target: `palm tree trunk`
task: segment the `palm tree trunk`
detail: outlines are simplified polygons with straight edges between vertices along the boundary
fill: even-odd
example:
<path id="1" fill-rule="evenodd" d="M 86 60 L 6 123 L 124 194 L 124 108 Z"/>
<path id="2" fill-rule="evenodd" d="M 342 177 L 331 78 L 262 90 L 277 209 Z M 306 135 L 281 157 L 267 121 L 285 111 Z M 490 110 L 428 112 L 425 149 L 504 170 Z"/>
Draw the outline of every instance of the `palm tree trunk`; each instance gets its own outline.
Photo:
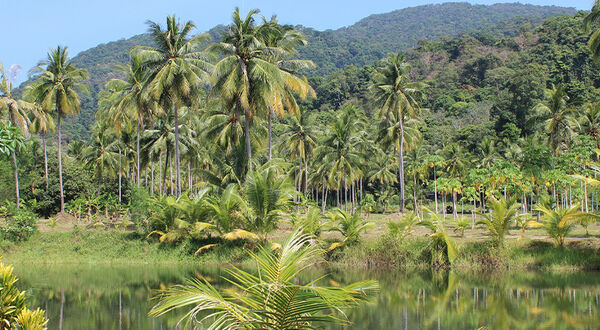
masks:
<path id="1" fill-rule="evenodd" d="M 173 155 L 170 155 L 169 160 L 169 171 L 170 179 L 169 183 L 170 189 L 170 194 L 173 195 L 174 195 L 174 191 L 173 176 L 172 156 Z"/>
<path id="2" fill-rule="evenodd" d="M 245 122 L 244 131 L 246 139 L 246 144 L 248 160 L 248 167 L 251 172 L 252 170 L 252 161 L 251 163 L 252 156 L 252 152 L 250 138 L 250 111 L 249 107 L 244 108 Z M 247 97 L 250 97 L 250 84 L 248 76 L 247 67 L 245 61 L 240 57 L 238 57 L 238 61 L 242 70 L 242 73 L 245 81 Z M 241 106 L 240 100 L 238 100 L 239 105 Z"/>
<path id="3" fill-rule="evenodd" d="M 161 197 L 163 194 L 164 177 L 163 172 L 162 156 L 162 152 L 160 152 L 159 155 L 159 192 Z"/>
<path id="4" fill-rule="evenodd" d="M 413 191 L 414 211 L 417 215 L 419 214 L 418 210 L 417 195 L 417 186 L 416 173 L 414 173 L 413 176 L 413 182 L 414 186 Z"/>
<path id="5" fill-rule="evenodd" d="M 268 160 L 270 161 L 272 158 L 272 110 L 269 109 L 268 114 Z"/>
<path id="6" fill-rule="evenodd" d="M 308 181 L 308 161 L 306 157 L 305 159 L 304 184 L 304 191 L 305 197 L 307 197 Z"/>
<path id="7" fill-rule="evenodd" d="M 151 182 L 150 193 L 152 197 L 154 194 L 154 183 L 155 185 L 154 178 L 154 162 L 151 162 Z"/>
<path id="8" fill-rule="evenodd" d="M 136 153 L 137 173 L 137 187 L 140 188 L 140 136 L 141 126 L 141 122 L 138 118 L 137 128 L 136 145 Z M 176 129 L 176 135 L 177 133 L 177 127 Z"/>
<path id="9" fill-rule="evenodd" d="M 457 215 L 457 193 L 453 188 L 452 192 L 453 200 L 453 219 L 456 219 Z"/>
<path id="10" fill-rule="evenodd" d="M 61 143 L 62 145 L 61 122 L 61 116 L 62 118 L 61 112 L 60 105 L 56 105 L 58 106 L 57 113 L 58 111 L 57 129 L 58 135 L 58 156 L 59 178 L 60 200 L 60 211 L 64 213 L 64 194 L 63 188 L 62 165 L 62 148 Z"/>
<path id="11" fill-rule="evenodd" d="M 119 164 L 118 183 L 119 187 L 118 188 L 118 198 L 120 204 L 122 201 L 122 163 L 121 154 L 121 150 L 119 147 Z"/>
<path id="12" fill-rule="evenodd" d="M 18 167 L 16 153 L 18 152 L 15 150 L 13 150 L 12 154 L 14 169 L 15 184 L 16 204 L 17 208 L 20 207 L 20 201 L 19 186 Z"/>
<path id="13" fill-rule="evenodd" d="M 403 154 L 404 134 L 403 119 L 404 118 L 400 118 L 399 123 L 400 121 L 400 137 L 399 156 L 398 154 L 399 160 L 399 173 L 400 179 L 399 177 L 400 187 L 400 200 L 399 211 L 401 214 L 404 210 L 405 194 L 404 169 Z"/>
<path id="14" fill-rule="evenodd" d="M 176 171 L 176 189 L 175 193 L 178 197 L 181 193 L 181 184 L 180 161 L 180 157 L 179 138 L 178 115 L 178 110 L 176 106 L 174 106 L 174 111 L 175 137 Z"/>
<path id="15" fill-rule="evenodd" d="M 190 193 L 192 192 L 193 180 L 192 174 L 191 161 L 189 161 L 188 164 L 188 185 Z"/>
<path id="16" fill-rule="evenodd" d="M 322 212 L 323 214 L 325 210 L 326 196 L 325 178 L 325 177 L 323 175 L 322 182 Z"/>
<path id="17" fill-rule="evenodd" d="M 436 214 L 439 212 L 438 207 L 438 201 L 437 184 L 437 175 L 435 165 L 434 167 L 434 190 L 435 208 Z"/>
<path id="18" fill-rule="evenodd" d="M 45 178 L 46 190 L 48 190 L 49 183 L 48 174 L 48 168 L 47 153 L 47 149 L 46 134 L 44 133 L 42 133 L 42 137 L 44 152 L 44 162 L 45 174 Z"/>

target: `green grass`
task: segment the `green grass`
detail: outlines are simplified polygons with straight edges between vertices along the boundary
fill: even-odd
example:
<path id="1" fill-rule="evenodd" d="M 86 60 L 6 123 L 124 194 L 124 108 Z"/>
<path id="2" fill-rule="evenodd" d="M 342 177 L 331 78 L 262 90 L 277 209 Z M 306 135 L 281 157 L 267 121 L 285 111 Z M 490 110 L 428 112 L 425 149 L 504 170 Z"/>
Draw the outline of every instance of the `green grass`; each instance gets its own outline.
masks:
<path id="1" fill-rule="evenodd" d="M 184 242 L 177 245 L 161 244 L 130 232 L 124 232 L 113 230 L 74 230 L 69 232 L 39 232 L 33 235 L 28 241 L 14 244 L 5 241 L 0 244 L 0 251 L 4 260 L 10 263 L 185 263 L 202 262 L 217 263 L 240 262 L 247 258 L 243 246 L 231 245 L 218 246 L 200 256 L 194 256 L 194 251 L 204 243 Z"/>
<path id="2" fill-rule="evenodd" d="M 43 230 L 33 235 L 28 241 L 16 244 L 0 241 L 0 253 L 9 263 L 175 263 L 242 264 L 248 261 L 247 248 L 254 248 L 246 243 L 220 244 L 197 257 L 193 253 L 202 245 L 215 242 L 210 240 L 201 242 L 186 241 L 171 245 L 158 243 L 155 239 L 147 239 L 142 235 L 116 230 L 85 229 L 76 226 L 71 229 L 52 231 Z M 518 230 L 513 230 L 506 240 L 505 249 L 496 249 L 483 229 L 478 228 L 474 230 L 468 229 L 464 237 L 458 237 L 457 233 L 450 231 L 459 248 L 459 255 L 452 268 L 459 270 L 491 271 L 506 270 L 600 270 L 600 238 L 596 235 L 585 238 L 583 229 L 575 230 L 564 248 L 556 247 L 545 235 L 542 229 L 528 230 L 524 235 Z M 413 234 L 401 242 L 389 238 L 385 224 L 389 220 L 396 220 L 398 215 L 372 215 L 369 220 L 375 222 L 375 228 L 362 236 L 362 241 L 357 245 L 337 249 L 328 255 L 331 264 L 376 268 L 420 268 L 425 269 L 430 267 L 429 232 L 421 227 L 415 228 Z M 284 224 L 269 237 L 271 241 L 282 242 L 294 228 Z M 334 234 L 327 233 L 322 237 L 330 243 L 339 238 Z M 595 225 L 593 233 L 599 232 Z"/>
<path id="3" fill-rule="evenodd" d="M 583 270 L 600 270 L 600 240 L 594 238 L 570 242 L 565 248 L 558 247 L 546 240 L 510 240 L 503 249 L 494 247 L 491 241 L 486 239 L 458 241 L 459 254 L 452 267 L 453 269 L 469 271 L 539 270 L 558 271 Z M 364 241 L 357 245 L 345 248 L 332 254 L 332 260 L 338 264 L 376 268 L 396 267 L 405 268 L 420 268 L 425 269 L 430 267 L 430 252 L 428 239 L 424 237 L 411 237 L 399 242 L 384 236 L 375 241 Z"/>

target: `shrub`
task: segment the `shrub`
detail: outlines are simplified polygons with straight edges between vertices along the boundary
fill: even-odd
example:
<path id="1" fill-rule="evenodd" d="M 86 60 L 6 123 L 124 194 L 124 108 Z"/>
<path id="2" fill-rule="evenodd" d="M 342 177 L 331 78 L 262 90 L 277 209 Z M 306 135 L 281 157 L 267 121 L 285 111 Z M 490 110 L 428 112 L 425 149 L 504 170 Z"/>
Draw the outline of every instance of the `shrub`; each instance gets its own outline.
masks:
<path id="1" fill-rule="evenodd" d="M 47 320 L 44 315 L 44 311 L 38 309 L 34 311 L 29 310 L 26 305 L 26 299 L 25 292 L 18 289 L 15 284 L 19 280 L 13 273 L 13 267 L 0 263 L 0 329 L 24 329 L 37 330 L 46 329 Z"/>
<path id="2" fill-rule="evenodd" d="M 30 238 L 33 233 L 37 230 L 37 222 L 38 218 L 36 214 L 28 209 L 18 208 L 13 203 L 6 206 L 6 215 L 4 221 L 0 227 L 3 238 L 15 242 L 24 241 Z"/>

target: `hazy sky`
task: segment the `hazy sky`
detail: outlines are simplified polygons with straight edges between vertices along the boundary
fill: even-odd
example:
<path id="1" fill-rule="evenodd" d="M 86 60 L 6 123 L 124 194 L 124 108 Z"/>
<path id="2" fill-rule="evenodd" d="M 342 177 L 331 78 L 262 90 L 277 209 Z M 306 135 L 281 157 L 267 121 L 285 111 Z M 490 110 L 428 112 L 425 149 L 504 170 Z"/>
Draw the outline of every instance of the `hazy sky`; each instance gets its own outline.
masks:
<path id="1" fill-rule="evenodd" d="M 350 25 L 371 14 L 388 12 L 397 9 L 447 1 L 419 0 L 306 0 L 300 1 L 278 0 L 274 1 L 258 0 L 144 0 L 0 0 L 0 20 L 3 38 L 0 48 L 0 61 L 7 67 L 14 63 L 22 66 L 23 70 L 17 80 L 21 81 L 26 78 L 27 70 L 45 57 L 50 48 L 60 45 L 68 46 L 71 56 L 98 44 L 129 37 L 146 31 L 145 21 L 152 20 L 164 24 L 165 15 L 175 14 L 183 20 L 191 20 L 196 24 L 198 31 L 205 31 L 218 24 L 228 24 L 233 9 L 238 5 L 244 13 L 249 9 L 258 8 L 267 18 L 276 13 L 281 23 L 300 24 L 320 30 L 333 29 Z M 540 5 L 554 5 L 589 10 L 594 0 L 523 0 L 519 2 Z M 468 2 L 480 4 L 491 4 L 504 1 L 477 0 Z"/>

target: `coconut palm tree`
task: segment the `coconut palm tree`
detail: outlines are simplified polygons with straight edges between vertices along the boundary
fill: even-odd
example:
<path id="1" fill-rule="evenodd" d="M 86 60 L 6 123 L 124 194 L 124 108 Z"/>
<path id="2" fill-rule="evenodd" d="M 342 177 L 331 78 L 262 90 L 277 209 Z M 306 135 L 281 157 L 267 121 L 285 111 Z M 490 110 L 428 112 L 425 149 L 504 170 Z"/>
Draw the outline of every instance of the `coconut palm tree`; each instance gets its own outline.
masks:
<path id="1" fill-rule="evenodd" d="M 248 205 L 249 213 L 247 221 L 247 226 L 249 230 L 257 234 L 260 238 L 262 242 L 265 242 L 268 234 L 275 229 L 293 196 L 293 187 L 281 172 L 280 168 L 271 162 L 269 162 L 254 171 L 248 173 L 244 187 L 244 195 Z"/>
<path id="2" fill-rule="evenodd" d="M 166 20 L 167 25 L 165 30 L 157 23 L 149 21 L 149 32 L 153 39 L 156 47 L 138 46 L 132 50 L 132 57 L 140 61 L 139 67 L 147 77 L 146 85 L 147 93 L 168 112 L 172 111 L 174 115 L 176 185 L 176 195 L 181 195 L 181 157 L 179 135 L 180 128 L 178 107 L 195 105 L 199 103 L 202 93 L 198 92 L 208 80 L 208 73 L 212 68 L 205 53 L 198 49 L 207 41 L 209 36 L 205 34 L 199 34 L 190 38 L 190 33 L 196 27 L 190 20 L 182 25 L 175 16 L 168 16 Z"/>
<path id="3" fill-rule="evenodd" d="M 37 108 L 34 104 L 21 100 L 15 99 L 12 93 L 13 87 L 11 77 L 16 75 L 16 71 L 19 67 L 15 66 L 11 66 L 7 75 L 2 64 L 0 62 L 0 74 L 1 78 L 0 85 L 0 114 L 6 112 L 8 116 L 8 120 L 12 123 L 12 125 L 19 128 L 23 134 L 28 134 L 30 122 L 29 117 L 29 113 L 37 114 Z M 16 203 L 19 207 L 19 186 L 18 173 L 17 154 L 18 148 L 14 148 L 12 151 L 12 155 L 14 170 L 16 195 L 17 197 Z"/>
<path id="4" fill-rule="evenodd" d="M 158 115 L 163 111 L 143 89 L 145 81 L 145 73 L 142 69 L 141 64 L 141 58 L 133 55 L 130 59 L 130 64 L 126 66 L 118 64 L 117 69 L 125 75 L 125 79 L 113 79 L 108 81 L 105 85 L 105 89 L 112 93 L 109 97 L 110 103 L 107 115 L 112 121 L 119 134 L 121 125 L 125 120 L 133 120 L 137 122 L 136 141 L 136 180 L 138 188 L 140 187 L 140 174 L 141 170 L 140 157 L 140 140 L 141 132 L 144 127 L 144 120 L 153 114 Z"/>
<path id="5" fill-rule="evenodd" d="M 233 109 L 237 117 L 244 116 L 244 132 L 249 170 L 252 170 L 252 149 L 250 131 L 251 120 L 258 112 L 271 110 L 283 112 L 283 106 L 294 107 L 292 92 L 299 92 L 300 97 L 308 91 L 306 80 L 295 74 L 293 70 L 286 71 L 283 63 L 279 63 L 291 52 L 275 45 L 267 46 L 264 29 L 269 25 L 256 26 L 254 16 L 260 14 L 258 10 L 251 10 L 244 19 L 240 16 L 239 7 L 232 14 L 232 23 L 224 37 L 222 42 L 211 45 L 210 50 L 220 55 L 221 59 L 215 66 L 214 74 L 215 78 L 213 93 L 226 101 L 225 106 Z M 270 55 L 275 53 L 280 53 L 286 55 Z M 298 66 L 290 66 L 292 70 Z"/>
<path id="6" fill-rule="evenodd" d="M 47 136 L 48 132 L 54 132 L 56 127 L 53 119 L 50 113 L 45 112 L 40 110 L 35 113 L 31 119 L 30 131 L 41 135 L 44 154 L 44 169 L 45 177 L 46 189 L 48 189 L 48 169 L 47 146 Z"/>
<path id="7" fill-rule="evenodd" d="M 327 179 L 332 188 L 338 189 L 338 205 L 342 201 L 341 197 L 343 192 L 344 198 L 344 203 L 347 204 L 348 200 L 347 194 L 349 183 L 362 176 L 361 169 L 362 156 L 360 152 L 360 145 L 363 141 L 362 136 L 366 133 L 362 130 L 361 111 L 355 105 L 348 105 L 341 109 L 341 115 L 332 123 L 324 134 L 323 139 L 316 151 L 321 163 L 321 167 L 328 168 Z"/>
<path id="8" fill-rule="evenodd" d="M 226 290 L 221 293 L 208 282 L 197 279 L 190 280 L 185 284 L 172 287 L 161 292 L 159 301 L 150 312 L 150 316 L 161 316 L 173 310 L 184 308 L 191 308 L 179 322 L 185 322 L 186 326 L 202 327 L 207 326 L 213 329 L 290 329 L 311 328 L 327 324 L 348 325 L 349 321 L 342 312 L 340 316 L 331 312 L 355 307 L 361 302 L 367 299 L 379 289 L 376 281 L 364 281 L 341 287 L 324 287 L 311 283 L 302 283 L 297 280 L 307 268 L 322 261 L 325 252 L 316 244 L 311 243 L 312 236 L 304 234 L 298 229 L 285 242 L 276 252 L 262 246 L 257 253 L 248 252 L 256 263 L 257 269 L 256 273 L 250 273 L 234 267 L 226 271 L 228 276 L 227 280 L 240 290 Z"/>
<path id="9" fill-rule="evenodd" d="M 546 202 L 536 206 L 535 210 L 542 212 L 542 223 L 549 236 L 553 239 L 559 247 L 564 246 L 565 239 L 574 227 L 574 225 L 583 222 L 592 221 L 596 222 L 600 221 L 600 216 L 590 213 L 580 211 L 580 205 L 574 205 L 570 207 L 559 207 L 557 206 L 553 208 Z"/>
<path id="10" fill-rule="evenodd" d="M 409 64 L 405 62 L 404 56 L 397 54 L 390 54 L 388 57 L 377 70 L 374 78 L 374 82 L 371 87 L 375 97 L 375 103 L 380 109 L 380 116 L 385 119 L 384 123 L 387 123 L 389 127 L 397 126 L 400 134 L 394 134 L 394 145 L 398 154 L 398 159 L 400 190 L 400 212 L 403 212 L 405 197 L 404 163 L 403 159 L 404 155 L 405 124 L 407 119 L 416 117 L 420 108 L 420 101 L 423 95 L 422 92 L 426 85 L 420 82 L 412 82 L 409 75 L 411 68 Z"/>
<path id="11" fill-rule="evenodd" d="M 576 120 L 577 110 L 568 104 L 569 98 L 563 85 L 552 85 L 552 88 L 546 90 L 546 101 L 539 103 L 533 108 L 537 115 L 530 119 L 534 122 L 542 122 L 548 135 L 548 144 L 551 148 L 553 155 L 556 156 L 568 146 L 571 137 L 574 133 L 573 129 L 579 125 Z"/>
<path id="12" fill-rule="evenodd" d="M 281 118 L 283 118 L 285 109 L 293 115 L 299 113 L 299 108 L 294 95 L 298 95 L 301 99 L 305 99 L 309 96 L 315 96 L 315 93 L 309 84 L 305 76 L 298 74 L 299 71 L 314 68 L 315 64 L 311 61 L 292 58 L 297 52 L 298 46 L 305 46 L 307 42 L 303 34 L 291 26 L 280 26 L 275 16 L 269 21 L 264 20 L 262 27 L 259 32 L 261 41 L 270 51 L 264 53 L 263 57 L 270 62 L 276 64 L 279 69 L 282 76 L 283 86 L 278 86 L 276 91 L 280 96 L 274 97 L 272 103 L 267 110 L 268 134 L 268 159 L 272 160 L 272 117 L 273 113 Z"/>
<path id="13" fill-rule="evenodd" d="M 580 125 L 582 133 L 592 137 L 596 144 L 596 148 L 600 149 L 600 102 L 594 102 L 585 104 L 581 112 Z"/>
<path id="14" fill-rule="evenodd" d="M 50 113 L 55 111 L 57 116 L 58 154 L 59 180 L 61 204 L 61 212 L 64 212 L 64 199 L 62 165 L 62 137 L 61 124 L 64 116 L 80 112 L 80 98 L 79 93 L 89 93 L 88 87 L 81 82 L 87 80 L 89 75 L 87 71 L 77 68 L 69 59 L 66 47 L 59 46 L 55 49 L 51 50 L 46 61 L 40 62 L 34 70 L 37 74 L 37 79 L 27 91 L 27 95 L 42 108 L 44 112 Z"/>
<path id="15" fill-rule="evenodd" d="M 309 160 L 313 154 L 317 144 L 314 132 L 314 122 L 308 112 L 304 110 L 302 110 L 294 116 L 290 117 L 284 129 L 284 135 L 285 139 L 281 147 L 286 149 L 290 156 L 289 160 L 294 162 L 298 161 L 301 165 L 300 168 L 304 167 L 304 175 L 299 176 L 304 178 L 302 185 L 298 180 L 298 187 L 304 186 L 304 191 L 303 192 L 306 196 L 308 183 L 308 164 Z"/>
<path id="16" fill-rule="evenodd" d="M 520 207 L 515 198 L 508 199 L 502 198 L 498 200 L 493 197 L 488 200 L 488 205 L 490 209 L 490 213 L 477 213 L 484 218 L 476 223 L 483 224 L 494 239 L 498 246 L 503 247 L 504 245 L 504 238 L 509 229 L 510 223 L 518 217 L 518 212 Z"/>
<path id="17" fill-rule="evenodd" d="M 104 177 L 118 173 L 121 171 L 120 160 L 120 155 L 118 145 L 118 140 L 115 133 L 111 128 L 100 123 L 94 128 L 93 139 L 90 145 L 84 149 L 82 160 L 85 162 L 87 167 L 94 170 L 96 179 L 98 184 L 98 195 L 100 195 L 100 187 Z"/>
<path id="18" fill-rule="evenodd" d="M 0 121 L 0 154 L 3 154 L 7 156 L 12 155 L 14 163 L 15 169 L 14 175 L 15 179 L 15 188 L 16 202 L 17 208 L 20 204 L 19 180 L 17 164 L 16 159 L 16 154 L 18 150 L 24 148 L 25 144 L 25 139 L 20 130 L 10 122 L 6 122 Z"/>

